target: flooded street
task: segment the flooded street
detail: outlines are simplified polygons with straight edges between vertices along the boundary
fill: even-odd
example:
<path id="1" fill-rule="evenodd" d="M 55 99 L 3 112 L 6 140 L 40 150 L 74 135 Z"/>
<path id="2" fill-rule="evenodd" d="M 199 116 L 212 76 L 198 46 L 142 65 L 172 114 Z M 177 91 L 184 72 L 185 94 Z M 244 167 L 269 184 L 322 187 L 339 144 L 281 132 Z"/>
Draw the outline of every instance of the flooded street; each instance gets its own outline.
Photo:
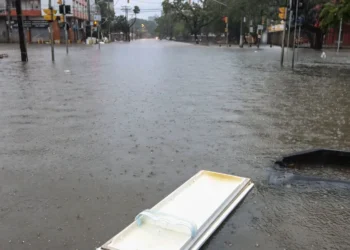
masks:
<path id="1" fill-rule="evenodd" d="M 255 187 L 240 206 L 213 235 L 202 249 L 350 249 L 350 185 L 339 185 L 305 182 L 280 185 L 268 182 L 269 175 L 293 171 L 280 169 L 273 164 L 281 155 L 312 148 L 350 149 L 350 109 L 349 66 L 337 62 L 329 56 L 330 65 L 323 65 L 318 52 L 300 52 L 300 63 L 294 73 L 287 67 L 282 71 L 279 66 L 280 48 L 246 49 L 196 46 L 173 42 L 149 40 L 139 40 L 129 44 L 117 43 L 102 45 L 100 51 L 96 47 L 82 46 L 72 47 L 67 57 L 63 46 L 56 48 L 56 63 L 51 63 L 50 48 L 43 46 L 29 46 L 29 64 L 19 62 L 20 54 L 16 46 L 0 45 L 0 52 L 9 53 L 9 58 L 0 60 L 0 163 L 0 250 L 75 249 L 92 249 L 99 246 L 130 224 L 139 212 L 151 207 L 200 170 L 205 169 L 253 178 Z M 350 180 L 350 170 L 334 174 L 339 178 Z M 299 170 L 298 174 L 309 176 L 314 175 L 314 169 Z M 324 178 L 334 178 L 333 170 L 326 169 Z"/>

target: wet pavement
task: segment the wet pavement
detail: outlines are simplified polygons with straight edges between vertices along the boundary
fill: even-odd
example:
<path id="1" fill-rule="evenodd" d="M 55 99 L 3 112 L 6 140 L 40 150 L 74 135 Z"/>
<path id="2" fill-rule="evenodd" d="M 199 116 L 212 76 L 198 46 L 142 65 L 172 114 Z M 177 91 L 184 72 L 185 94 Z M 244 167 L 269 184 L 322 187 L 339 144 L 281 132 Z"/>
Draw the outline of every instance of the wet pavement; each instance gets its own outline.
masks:
<path id="1" fill-rule="evenodd" d="M 279 66 L 280 48 L 245 49 L 196 46 L 164 41 L 140 40 L 129 44 L 119 43 L 103 45 L 99 51 L 96 46 L 74 46 L 67 57 L 63 46 L 56 48 L 56 63 L 51 63 L 49 46 L 29 46 L 29 64 L 18 63 L 19 53 L 16 46 L 0 45 L 0 52 L 9 53 L 9 58 L 0 60 L 0 144 L 0 250 L 43 249 L 92 249 L 102 244 L 129 224 L 140 211 L 151 207 L 201 169 L 205 169 L 244 176 L 252 178 L 256 186 L 241 205 L 220 228 L 203 248 L 210 249 L 350 249 L 350 198 L 349 185 L 317 183 L 306 180 L 294 183 L 268 183 L 270 174 L 294 174 L 312 176 L 321 171 L 312 169 L 282 170 L 273 166 L 273 162 L 283 154 L 315 147 L 348 149 L 350 138 L 350 113 L 349 66 L 345 63 L 335 64 L 333 60 L 319 62 L 319 52 L 300 51 L 299 63 L 294 73 L 287 67 L 281 71 Z M 350 179 L 349 171 L 325 169 L 321 177 Z"/>

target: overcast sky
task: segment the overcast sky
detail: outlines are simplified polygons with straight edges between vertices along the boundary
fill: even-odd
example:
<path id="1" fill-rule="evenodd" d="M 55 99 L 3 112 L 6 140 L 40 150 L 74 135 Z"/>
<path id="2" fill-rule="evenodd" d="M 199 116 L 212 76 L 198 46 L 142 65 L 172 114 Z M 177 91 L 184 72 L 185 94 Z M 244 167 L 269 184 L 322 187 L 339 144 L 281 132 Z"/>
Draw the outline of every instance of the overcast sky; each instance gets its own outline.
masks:
<path id="1" fill-rule="evenodd" d="M 162 5 L 161 7 L 162 0 L 130 0 L 130 2 L 128 5 L 127 0 L 114 0 L 115 12 L 117 16 L 126 14 L 121 9 L 122 6 L 129 6 L 132 10 L 135 5 L 139 6 L 141 10 L 140 14 L 138 14 L 138 18 L 141 18 L 146 19 L 151 16 L 158 15 L 160 17 Z M 132 12 L 133 11 L 129 12 L 131 14 Z"/>

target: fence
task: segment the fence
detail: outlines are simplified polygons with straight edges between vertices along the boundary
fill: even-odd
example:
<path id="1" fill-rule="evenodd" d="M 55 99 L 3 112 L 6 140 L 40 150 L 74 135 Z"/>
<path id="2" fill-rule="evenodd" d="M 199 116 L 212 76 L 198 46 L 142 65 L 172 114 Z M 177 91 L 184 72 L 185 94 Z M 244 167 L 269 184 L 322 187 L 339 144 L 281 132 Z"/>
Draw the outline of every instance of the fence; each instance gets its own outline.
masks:
<path id="1" fill-rule="evenodd" d="M 339 31 L 340 30 L 336 29 L 332 28 L 333 29 L 329 29 L 324 38 L 324 46 L 326 47 L 330 47 L 337 46 Z M 340 41 L 341 47 L 350 47 L 350 25 L 346 24 L 344 25 L 343 25 L 341 37 Z"/>

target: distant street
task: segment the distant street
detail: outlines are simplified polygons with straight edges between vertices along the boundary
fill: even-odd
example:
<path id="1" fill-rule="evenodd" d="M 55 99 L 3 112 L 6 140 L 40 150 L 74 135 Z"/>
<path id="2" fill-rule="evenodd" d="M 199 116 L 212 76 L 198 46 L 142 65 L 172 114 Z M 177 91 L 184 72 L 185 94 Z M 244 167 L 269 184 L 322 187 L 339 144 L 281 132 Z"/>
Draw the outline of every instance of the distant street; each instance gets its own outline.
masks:
<path id="1" fill-rule="evenodd" d="M 349 249 L 350 215 L 350 195 L 348 187 L 315 185 L 275 185 L 268 182 L 268 176 L 276 172 L 272 163 L 283 154 L 315 147 L 345 149 L 349 147 L 350 135 L 350 98 L 348 57 L 329 52 L 327 61 L 320 58 L 320 52 L 301 49 L 295 73 L 287 65 L 282 71 L 279 66 L 280 47 L 245 48 L 207 47 L 175 42 L 150 40 L 139 40 L 129 43 L 116 43 L 101 45 L 101 50 L 96 46 L 72 46 L 67 57 L 64 46 L 56 46 L 56 62 L 51 62 L 49 45 L 32 45 L 28 47 L 29 63 L 21 63 L 18 45 L 0 45 L 0 53 L 9 53 L 9 58 L 0 59 L 0 250 L 33 250 L 94 249 L 126 227 L 140 211 L 151 207 L 200 170 L 206 169 L 253 178 L 255 187 L 242 204 L 219 229 L 202 249 L 239 249 Z M 325 171 L 324 178 L 350 178 L 350 172 Z M 315 170 L 292 170 L 311 177 Z M 286 61 L 290 63 L 291 55 L 289 51 Z"/>

